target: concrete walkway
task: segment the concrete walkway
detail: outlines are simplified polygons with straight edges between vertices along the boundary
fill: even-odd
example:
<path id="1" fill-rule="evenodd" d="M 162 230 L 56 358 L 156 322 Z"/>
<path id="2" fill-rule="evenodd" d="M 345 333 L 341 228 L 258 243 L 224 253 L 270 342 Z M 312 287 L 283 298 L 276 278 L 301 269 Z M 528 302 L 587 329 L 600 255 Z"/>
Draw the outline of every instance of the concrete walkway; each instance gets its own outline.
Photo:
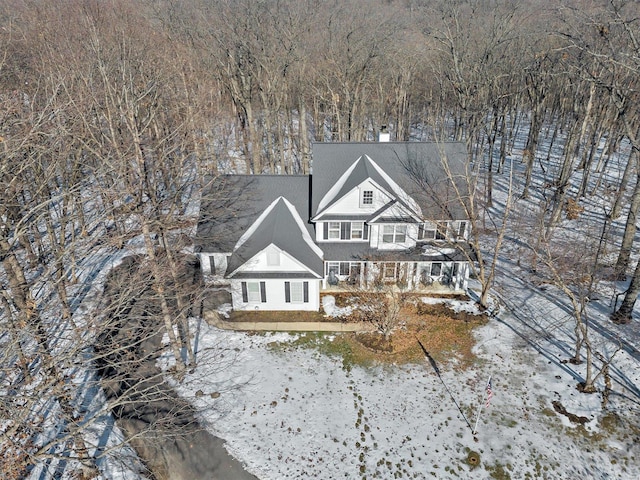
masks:
<path id="1" fill-rule="evenodd" d="M 291 331 L 314 332 L 351 332 L 374 331 L 375 329 L 371 324 L 362 322 L 355 323 L 333 322 L 260 322 L 253 321 L 249 322 L 234 322 L 225 320 L 214 310 L 206 308 L 203 314 L 205 321 L 209 324 L 225 330 L 250 331 Z"/>

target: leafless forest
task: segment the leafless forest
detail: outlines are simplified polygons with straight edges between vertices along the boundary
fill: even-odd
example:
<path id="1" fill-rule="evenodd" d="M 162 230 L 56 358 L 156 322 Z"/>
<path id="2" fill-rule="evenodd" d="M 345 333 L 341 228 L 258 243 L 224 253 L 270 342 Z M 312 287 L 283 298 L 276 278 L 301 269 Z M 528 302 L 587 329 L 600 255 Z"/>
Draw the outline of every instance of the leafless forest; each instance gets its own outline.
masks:
<path id="1" fill-rule="evenodd" d="M 90 258 L 103 251 L 115 256 L 129 239 L 141 237 L 139 251 L 146 255 L 149 281 L 178 364 L 177 375 L 186 367 L 179 346 L 188 345 L 185 319 L 189 309 L 178 290 L 178 253 L 190 240 L 174 233 L 194 222 L 188 202 L 197 197 L 205 176 L 221 173 L 310 173 L 312 141 L 373 141 L 383 126 L 395 140 L 463 140 L 468 147 L 473 196 L 466 199 L 479 251 L 488 237 L 503 242 L 509 218 L 529 241 L 525 248 L 533 273 L 543 266 L 549 281 L 565 291 L 576 313 L 576 354 L 591 353 L 582 317 L 586 300 L 599 281 L 633 274 L 632 256 L 640 198 L 640 12 L 637 1 L 585 0 L 550 2 L 543 0 L 192 0 L 6 0 L 0 3 L 0 196 L 0 477 L 18 479 L 42 465 L 82 470 L 90 479 L 107 447 L 96 450 L 87 433 L 103 412 L 81 407 L 88 387 L 77 379 L 92 354 L 91 343 L 108 328 L 106 315 L 77 313 L 92 283 Z M 571 244 L 580 256 L 569 256 L 566 237 L 554 234 L 563 218 L 582 214 L 590 234 Z M 640 285 L 640 265 L 634 272 L 631 288 L 614 320 L 628 322 Z M 507 196 L 494 190 L 496 179 L 510 175 L 512 162 L 518 162 L 518 174 Z M 488 287 L 493 279 L 491 250 L 479 265 L 479 279 Z M 141 285 L 124 287 L 120 304 L 103 309 L 101 313 L 127 307 Z M 520 212 L 515 202 L 540 197 L 540 212 Z M 523 157 L 511 157 L 515 140 L 527 138 Z M 624 164 L 619 177 L 608 175 L 613 161 Z"/>

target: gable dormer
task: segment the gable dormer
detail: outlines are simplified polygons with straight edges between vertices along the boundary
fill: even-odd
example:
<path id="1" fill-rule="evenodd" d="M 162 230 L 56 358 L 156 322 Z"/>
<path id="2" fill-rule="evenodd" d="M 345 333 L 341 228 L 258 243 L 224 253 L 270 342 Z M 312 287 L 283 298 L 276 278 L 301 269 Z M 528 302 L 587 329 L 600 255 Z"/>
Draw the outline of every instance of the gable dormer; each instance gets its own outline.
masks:
<path id="1" fill-rule="evenodd" d="M 304 271 L 318 278 L 322 275 L 323 252 L 313 241 L 306 228 L 304 222 L 292 204 L 285 198 L 280 196 L 268 206 L 238 240 L 228 261 L 227 278 L 236 277 L 238 273 L 245 271 L 268 273 L 273 271 L 298 273 Z"/>
<path id="2" fill-rule="evenodd" d="M 420 207 L 378 164 L 365 154 L 361 156 L 350 165 L 337 181 L 324 195 L 320 200 L 316 211 L 311 220 L 315 222 L 337 215 L 355 215 L 360 216 L 374 213 L 392 202 L 398 202 L 411 211 L 413 215 L 419 217 L 421 213 Z"/>

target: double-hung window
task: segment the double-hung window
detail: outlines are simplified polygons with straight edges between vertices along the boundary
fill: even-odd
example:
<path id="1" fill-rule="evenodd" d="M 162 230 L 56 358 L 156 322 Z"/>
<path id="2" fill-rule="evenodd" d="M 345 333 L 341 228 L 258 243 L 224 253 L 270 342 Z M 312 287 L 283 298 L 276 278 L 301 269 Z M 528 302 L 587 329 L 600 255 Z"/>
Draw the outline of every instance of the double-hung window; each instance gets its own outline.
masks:
<path id="1" fill-rule="evenodd" d="M 302 303 L 303 301 L 303 286 L 302 282 L 291 282 L 290 288 L 291 300 L 292 303 Z"/>
<path id="2" fill-rule="evenodd" d="M 432 222 L 425 222 L 422 226 L 420 230 L 420 240 L 434 240 L 436 233 L 436 224 Z"/>
<path id="3" fill-rule="evenodd" d="M 360 222 L 351 222 L 351 239 L 363 239 L 364 226 L 364 222 L 358 221 Z"/>
<path id="4" fill-rule="evenodd" d="M 247 282 L 247 286 L 248 300 L 250 302 L 260 302 L 260 292 L 259 283 L 257 282 Z"/>
<path id="5" fill-rule="evenodd" d="M 328 222 L 328 238 L 331 239 L 340 239 L 341 226 L 341 222 Z"/>
<path id="6" fill-rule="evenodd" d="M 383 230 L 382 243 L 405 243 L 406 239 L 407 227 L 406 225 L 384 225 Z"/>
<path id="7" fill-rule="evenodd" d="M 243 303 L 259 303 L 257 302 L 266 303 L 266 285 L 264 281 L 260 282 L 241 282 L 242 298 Z"/>
<path id="8" fill-rule="evenodd" d="M 309 282 L 304 281 L 298 281 L 290 282 L 286 281 L 285 284 L 285 303 L 309 303 Z"/>
<path id="9" fill-rule="evenodd" d="M 324 224 L 323 240 L 368 240 L 368 226 L 362 221 L 329 221 Z"/>

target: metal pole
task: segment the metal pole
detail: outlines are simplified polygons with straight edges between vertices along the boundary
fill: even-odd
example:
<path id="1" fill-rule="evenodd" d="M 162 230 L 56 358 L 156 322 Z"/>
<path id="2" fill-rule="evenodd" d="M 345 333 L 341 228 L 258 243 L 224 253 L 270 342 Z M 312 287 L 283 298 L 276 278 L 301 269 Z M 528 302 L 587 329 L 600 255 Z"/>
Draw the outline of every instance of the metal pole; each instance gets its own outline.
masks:
<path id="1" fill-rule="evenodd" d="M 475 435 L 477 432 L 477 428 L 480 416 L 481 413 L 483 408 L 486 403 L 486 398 L 487 394 L 486 387 L 485 385 L 485 394 L 478 410 L 477 416 L 474 428 L 472 432 Z M 492 376 L 490 375 L 486 385 L 489 385 L 491 380 Z"/>

